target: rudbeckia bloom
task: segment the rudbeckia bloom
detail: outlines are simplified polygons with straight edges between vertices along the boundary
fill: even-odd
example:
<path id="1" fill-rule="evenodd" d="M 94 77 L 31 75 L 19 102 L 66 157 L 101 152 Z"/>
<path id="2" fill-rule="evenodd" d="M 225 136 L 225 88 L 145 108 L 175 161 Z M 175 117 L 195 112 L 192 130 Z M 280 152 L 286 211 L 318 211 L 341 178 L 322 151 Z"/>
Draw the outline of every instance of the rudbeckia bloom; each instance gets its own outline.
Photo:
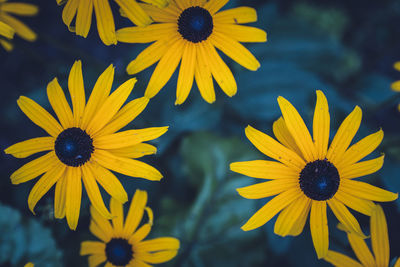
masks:
<path id="1" fill-rule="evenodd" d="M 15 32 L 13 28 L 12 28 L 8 25 L 0 21 L 0 42 L 4 48 L 8 51 L 9 51 L 12 49 L 12 44 L 8 41 L 13 38 Z"/>
<path id="2" fill-rule="evenodd" d="M 1 26 L 2 22 L 6 24 L 12 28 L 18 36 L 28 41 L 36 41 L 37 36 L 31 29 L 19 20 L 13 17 L 12 15 L 25 16 L 33 16 L 38 13 L 38 9 L 36 5 L 25 3 L 19 3 L 7 2 L 7 0 L 0 0 L 0 34 L 11 40 L 10 35 L 4 35 L 2 31 L 4 30 L 4 26 Z M 13 46 L 8 40 L 4 39 L 0 39 L 0 44 L 8 51 L 12 50 Z"/>
<path id="3" fill-rule="evenodd" d="M 161 9 L 150 5 L 142 4 L 143 9 L 158 23 L 143 27 L 130 27 L 117 30 L 117 41 L 128 43 L 153 43 L 138 55 L 127 67 L 128 74 L 135 74 L 149 67 L 159 61 L 148 84 L 145 95 L 150 98 L 154 97 L 168 81 L 180 63 L 175 104 L 181 104 L 187 99 L 193 84 L 194 78 L 204 100 L 210 103 L 215 102 L 215 95 L 213 77 L 225 93 L 230 97 L 236 94 L 237 86 L 232 72 L 222 59 L 215 48 L 220 50 L 229 57 L 247 69 L 255 71 L 260 67 L 260 62 L 239 42 L 266 42 L 267 37 L 264 31 L 253 27 L 238 25 L 257 21 L 257 14 L 253 8 L 241 7 L 218 12 L 229 0 L 172 0 L 167 8 Z"/>
<path id="4" fill-rule="evenodd" d="M 127 194 L 119 181 L 110 170 L 132 177 L 138 177 L 156 181 L 160 180 L 162 176 L 159 171 L 149 165 L 134 159 L 146 155 L 156 153 L 156 147 L 142 142 L 157 138 L 166 132 L 168 127 L 160 127 L 130 130 L 115 133 L 130 122 L 144 110 L 149 100 L 144 97 L 133 100 L 122 107 L 132 90 L 136 81 L 134 78 L 127 81 L 110 94 L 114 76 L 114 69 L 111 64 L 98 79 L 86 104 L 81 61 L 76 61 L 71 70 L 68 81 L 69 92 L 72 100 L 72 111 L 67 101 L 63 91 L 56 78 L 48 84 L 47 93 L 49 101 L 59 120 L 58 121 L 37 103 L 27 97 L 21 96 L 17 102 L 22 111 L 36 124 L 45 130 L 51 136 L 34 138 L 11 146 L 4 151 L 18 158 L 24 158 L 36 153 L 44 151 L 51 151 L 46 154 L 26 164 L 12 174 L 11 178 L 12 184 L 19 184 L 33 179 L 43 174 L 31 191 L 28 198 L 29 209 L 34 213 L 34 207 L 46 192 L 55 184 L 54 214 L 57 219 L 66 216 L 69 227 L 74 230 L 77 225 L 80 211 L 82 188 L 82 180 L 92 205 L 102 216 L 111 217 L 105 206 L 98 187 L 98 183 L 113 197 L 124 204 L 128 199 Z"/>
<path id="5" fill-rule="evenodd" d="M 70 31 L 74 32 L 78 35 L 86 38 L 90 30 L 92 20 L 93 8 L 96 16 L 98 33 L 103 43 L 107 45 L 116 44 L 117 42 L 115 34 L 115 27 L 114 20 L 109 0 L 56 0 L 58 5 L 65 4 L 62 14 L 63 21 Z M 124 16 L 128 17 L 135 25 L 142 26 L 152 23 L 152 20 L 146 12 L 144 11 L 136 0 L 115 0 Z M 142 2 L 150 3 L 159 7 L 163 7 L 168 4 L 168 0 L 142 0 Z M 75 26 L 71 25 L 73 20 L 76 16 Z"/>
<path id="6" fill-rule="evenodd" d="M 125 220 L 124 221 L 123 207 L 121 203 L 112 198 L 110 202 L 110 209 L 113 216 L 112 224 L 98 213 L 96 209 L 91 208 L 91 215 L 90 232 L 102 241 L 85 241 L 81 243 L 80 255 L 89 255 L 89 267 L 97 266 L 106 261 L 105 266 L 127 266 L 136 267 L 140 266 L 147 267 L 151 264 L 165 263 L 175 257 L 180 246 L 179 240 L 171 237 L 164 237 L 147 240 L 144 240 L 150 232 L 153 221 L 153 214 L 150 208 L 146 207 L 147 199 L 147 191 L 137 190 L 133 198 Z M 145 210 L 149 218 L 148 222 L 138 227 L 144 215 Z"/>
<path id="7" fill-rule="evenodd" d="M 336 266 L 340 267 L 344 266 L 361 267 L 389 267 L 389 261 L 390 253 L 388 232 L 386 219 L 383 210 L 380 205 L 376 205 L 370 218 L 371 236 L 372 254 L 363 238 L 361 238 L 353 233 L 348 232 L 346 228 L 341 225 L 338 227 L 347 232 L 347 236 L 350 244 L 359 262 L 358 262 L 343 254 L 329 250 L 325 258 L 324 259 Z M 400 267 L 400 257 L 393 266 L 396 267 Z"/>
<path id="8" fill-rule="evenodd" d="M 272 180 L 238 189 L 240 195 L 249 199 L 258 199 L 278 195 L 273 198 L 252 216 L 242 228 L 245 232 L 263 225 L 280 212 L 275 225 L 274 232 L 281 236 L 300 235 L 310 212 L 310 226 L 312 238 L 318 258 L 323 258 L 327 254 L 329 243 L 326 207 L 329 206 L 339 221 L 348 229 L 361 237 L 365 238 L 357 220 L 349 211 L 346 206 L 365 215 L 371 215 L 374 205 L 373 201 L 391 201 L 397 199 L 397 194 L 393 193 L 354 179 L 363 176 L 376 172 L 382 167 L 384 156 L 369 160 L 358 162 L 372 152 L 381 142 L 383 138 L 382 130 L 368 136 L 353 145 L 349 146 L 361 123 L 362 112 L 358 105 L 342 123 L 328 148 L 330 128 L 330 118 L 327 99 L 321 91 L 317 91 L 317 101 L 314 114 L 313 129 L 313 140 L 302 118 L 292 104 L 282 97 L 278 97 L 278 101 L 283 117 L 279 118 L 273 125 L 273 132 L 278 141 L 250 126 L 245 131 L 247 137 L 259 151 L 277 161 L 261 160 L 231 163 L 231 170 L 251 177 Z"/>

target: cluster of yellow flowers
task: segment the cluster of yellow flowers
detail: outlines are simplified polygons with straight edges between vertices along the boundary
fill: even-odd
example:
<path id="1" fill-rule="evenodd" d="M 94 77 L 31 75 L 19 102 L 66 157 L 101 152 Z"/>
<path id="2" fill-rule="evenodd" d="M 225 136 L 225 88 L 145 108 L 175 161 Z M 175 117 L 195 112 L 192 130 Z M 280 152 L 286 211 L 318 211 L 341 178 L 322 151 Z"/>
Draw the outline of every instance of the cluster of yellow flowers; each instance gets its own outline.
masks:
<path id="1" fill-rule="evenodd" d="M 195 81 L 204 100 L 212 104 L 215 100 L 214 79 L 227 96 L 233 97 L 237 91 L 236 81 L 230 69 L 221 58 L 216 48 L 245 68 L 254 71 L 260 67 L 260 62 L 240 43 L 245 42 L 267 42 L 267 34 L 263 30 L 241 24 L 258 21 L 256 11 L 249 7 L 239 7 L 221 11 L 229 0 L 114 0 L 120 8 L 121 15 L 128 18 L 135 26 L 116 30 L 109 0 L 57 0 L 57 4 L 64 5 L 62 18 L 69 30 L 86 38 L 91 28 L 93 9 L 96 16 L 98 33 L 105 46 L 120 43 L 152 43 L 125 68 L 129 75 L 136 74 L 158 62 L 143 96 L 125 104 L 136 82 L 132 77 L 111 93 L 115 69 L 111 64 L 98 78 L 87 101 L 81 61 L 76 61 L 70 71 L 68 82 L 72 108 L 56 78 L 47 85 L 47 95 L 57 119 L 30 98 L 21 95 L 17 102 L 19 107 L 33 122 L 47 132 L 48 136 L 35 138 L 12 145 L 5 152 L 21 159 L 39 152 L 48 152 L 16 170 L 10 177 L 13 184 L 23 183 L 41 176 L 29 194 L 28 205 L 32 212 L 40 199 L 55 185 L 54 216 L 60 219 L 65 217 L 70 228 L 74 231 L 78 224 L 81 204 L 82 182 L 92 205 L 90 230 L 100 241 L 84 241 L 81 245 L 81 255 L 89 255 L 89 267 L 106 262 L 106 266 L 147 266 L 168 261 L 176 256 L 181 243 L 176 238 L 166 237 L 145 240 L 153 224 L 153 212 L 146 204 L 148 195 L 145 191 L 137 190 L 133 196 L 128 213 L 124 217 L 123 206 L 129 196 L 114 173 L 156 181 L 161 180 L 163 176 L 157 169 L 136 159 L 142 156 L 156 154 L 157 148 L 147 142 L 155 139 L 167 132 L 168 126 L 119 131 L 139 115 L 166 84 L 180 64 L 176 93 L 176 105 L 184 103 Z M 248 231 L 262 226 L 279 213 L 273 231 L 280 236 L 297 236 L 302 232 L 309 214 L 311 234 L 317 256 L 337 266 L 389 266 L 389 244 L 386 220 L 382 208 L 373 201 L 394 201 L 399 195 L 354 179 L 376 172 L 382 167 L 384 157 L 361 161 L 378 147 L 383 138 L 383 131 L 379 130 L 350 146 L 361 124 L 362 112 L 358 105 L 344 120 L 330 144 L 330 116 L 328 102 L 322 91 L 318 91 L 313 121 L 312 137 L 296 108 L 282 96 L 277 99 L 282 115 L 273 125 L 273 132 L 277 140 L 250 126 L 245 129 L 246 136 L 257 149 L 274 160 L 257 160 L 231 163 L 230 170 L 252 177 L 267 180 L 261 183 L 237 189 L 238 193 L 245 198 L 256 199 L 274 196 L 242 226 L 242 230 Z M 37 37 L 29 28 L 8 14 L 31 16 L 38 12 L 37 7 L 31 4 L 13 3 L 0 0 L 0 42 L 6 50 L 11 50 L 14 33 L 31 42 Z M 340 223 L 339 228 L 347 232 L 349 241 L 361 264 L 342 254 L 329 250 L 329 233 L 327 220 L 328 205 Z M 363 232 L 358 222 L 347 207 L 370 217 L 372 255 L 364 240 L 368 238 Z M 105 205 L 99 190 L 99 183 L 111 197 L 109 210 Z M 149 220 L 139 227 L 145 213 Z M 393 90 L 399 90 L 398 83 L 393 83 Z M 395 67 L 400 71 L 399 62 Z"/>

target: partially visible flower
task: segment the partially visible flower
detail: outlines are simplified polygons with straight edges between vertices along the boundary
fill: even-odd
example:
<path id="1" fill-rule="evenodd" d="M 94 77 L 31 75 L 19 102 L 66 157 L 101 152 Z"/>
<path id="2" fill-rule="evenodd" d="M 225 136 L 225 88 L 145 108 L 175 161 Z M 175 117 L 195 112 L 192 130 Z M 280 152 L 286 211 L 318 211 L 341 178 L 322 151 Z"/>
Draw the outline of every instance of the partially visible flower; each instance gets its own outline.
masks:
<path id="1" fill-rule="evenodd" d="M 220 11 L 230 0 L 171 0 L 169 7 L 161 9 L 147 4 L 142 5 L 143 9 L 158 23 L 143 27 L 133 27 L 123 28 L 117 31 L 117 38 L 119 42 L 130 43 L 153 43 L 138 55 L 127 67 L 127 73 L 131 75 L 138 73 L 158 62 L 146 89 L 145 96 L 151 98 L 155 96 L 164 87 L 180 64 L 176 93 L 176 105 L 184 103 L 188 96 L 195 80 L 201 95 L 206 102 L 211 103 L 215 102 L 214 78 L 223 91 L 230 97 L 234 96 L 237 91 L 237 85 L 234 77 L 230 69 L 222 59 L 216 49 L 216 47 L 239 64 L 248 69 L 254 71 L 260 67 L 260 62 L 240 43 L 267 42 L 267 33 L 259 28 L 240 25 L 257 21 L 256 9 L 248 7 L 241 7 Z"/>
<path id="2" fill-rule="evenodd" d="M 0 21 L 0 44 L 8 51 L 12 50 L 12 45 L 10 42 L 10 41 L 14 36 L 15 30 L 11 27 L 3 22 Z"/>
<path id="3" fill-rule="evenodd" d="M 30 262 L 26 264 L 25 263 L 24 267 L 34 267 L 34 264 Z"/>
<path id="4" fill-rule="evenodd" d="M 352 233 L 342 225 L 338 224 L 338 228 L 347 232 L 347 236 L 350 244 L 359 262 L 341 253 L 329 250 L 324 260 L 325 260 L 338 267 L 346 266 L 363 267 L 389 267 L 390 252 L 389 239 L 387 224 L 384 212 L 380 205 L 376 205 L 370 218 L 372 254 L 364 239 L 353 233 Z M 400 259 L 399 257 L 393 267 L 400 267 Z"/>
<path id="5" fill-rule="evenodd" d="M 68 88 L 71 96 L 72 110 L 56 78 L 48 84 L 47 93 L 49 101 L 59 120 L 58 121 L 37 103 L 29 98 L 21 96 L 17 102 L 22 111 L 36 124 L 45 130 L 50 136 L 34 138 L 10 146 L 5 152 L 19 158 L 24 158 L 39 152 L 49 151 L 44 155 L 24 165 L 11 175 L 11 183 L 18 184 L 29 181 L 43 174 L 31 191 L 28 198 L 29 209 L 34 213 L 34 208 L 38 202 L 51 187 L 55 184 L 54 214 L 56 218 L 62 218 L 66 216 L 69 227 L 75 230 L 79 218 L 83 183 L 92 205 L 103 216 L 110 218 L 111 216 L 104 204 L 99 188 L 98 183 L 104 188 L 106 192 L 123 203 L 128 200 L 128 196 L 120 182 L 110 170 L 129 176 L 158 181 L 163 177 L 159 171 L 153 167 L 135 159 L 146 155 L 155 154 L 157 149 L 153 146 L 144 142 L 156 139 L 167 131 L 169 127 L 158 127 L 129 130 L 116 133 L 139 115 L 145 108 L 150 100 L 144 97 L 133 100 L 123 106 L 131 92 L 136 82 L 135 78 L 128 80 L 110 94 L 114 77 L 114 68 L 111 64 L 98 79 L 86 104 L 81 61 L 76 61 L 71 70 L 68 81 Z"/>
<path id="6" fill-rule="evenodd" d="M 164 237 L 147 240 L 144 240 L 149 233 L 153 224 L 153 214 L 150 208 L 146 207 L 147 199 L 147 191 L 136 190 L 128 212 L 124 220 L 123 205 L 112 197 L 110 204 L 110 209 L 113 217 L 112 224 L 98 213 L 95 209 L 91 208 L 91 215 L 90 232 L 102 241 L 85 241 L 81 243 L 80 255 L 89 255 L 89 267 L 97 266 L 106 261 L 106 266 L 112 266 L 149 267 L 149 264 L 157 264 L 166 262 L 175 257 L 180 246 L 179 240 L 172 237 Z M 146 211 L 148 216 L 148 222 L 139 227 L 143 217 L 144 211 Z"/>
<path id="7" fill-rule="evenodd" d="M 96 16 L 98 33 L 103 43 L 107 45 L 117 44 L 117 40 L 115 34 L 115 25 L 113 16 L 109 1 L 110 0 L 56 0 L 58 5 L 65 4 L 62 14 L 63 21 L 70 31 L 75 33 L 80 36 L 86 38 L 90 30 L 92 19 L 93 9 Z M 152 23 L 152 19 L 150 17 L 143 9 L 136 0 L 114 0 L 119 6 L 122 14 L 130 19 L 135 25 L 144 26 Z M 159 7 L 165 7 L 168 3 L 169 0 L 140 0 L 143 2 L 149 3 Z M 73 20 L 76 16 L 75 25 L 71 25 Z"/>
<path id="8" fill-rule="evenodd" d="M 37 39 L 37 35 L 27 26 L 19 20 L 13 17 L 12 15 L 27 16 L 35 16 L 38 12 L 38 8 L 36 5 L 25 3 L 19 3 L 7 2 L 7 0 L 0 0 L 0 22 L 2 22 L 13 28 L 16 34 L 22 38 L 28 41 L 34 41 Z M 0 44 L 8 51 L 12 50 L 13 46 L 8 39 L 0 39 Z M 0 23 L 0 33 L 2 27 Z M 1 32 L 0 35 L 4 36 Z M 6 36 L 10 40 L 11 38 Z"/>
<path id="9" fill-rule="evenodd" d="M 250 218 L 242 227 L 245 232 L 262 226 L 280 212 L 275 224 L 274 232 L 281 236 L 298 235 L 302 232 L 310 212 L 310 228 L 313 242 L 318 258 L 326 257 L 329 246 L 329 235 L 327 219 L 327 205 L 331 209 L 337 219 L 351 231 L 361 237 L 365 237 L 356 218 L 350 212 L 346 206 L 363 214 L 371 216 L 374 205 L 373 201 L 394 201 L 399 195 L 353 179 L 376 172 L 382 167 L 384 156 L 364 161 L 360 161 L 374 151 L 383 139 L 383 131 L 381 130 L 364 138 L 351 146 L 350 145 L 360 126 L 362 117 L 362 110 L 357 106 L 343 122 L 339 128 L 329 147 L 330 121 L 330 114 L 327 100 L 322 91 L 317 91 L 317 102 L 315 107 L 312 138 L 303 120 L 293 105 L 283 97 L 278 97 L 278 101 L 283 117 L 279 118 L 273 125 L 273 132 L 278 141 L 248 125 L 245 131 L 247 138 L 263 153 L 277 161 L 261 160 L 231 163 L 231 170 L 251 177 L 272 180 L 237 189 L 240 195 L 249 199 L 258 199 L 275 196 Z"/>
<path id="10" fill-rule="evenodd" d="M 392 83 L 391 86 L 392 90 L 398 92 L 400 92 L 400 80 L 397 81 Z M 398 62 L 396 62 L 393 67 L 398 71 L 400 71 L 400 61 Z M 400 103 L 398 106 L 398 110 L 400 111 Z"/>

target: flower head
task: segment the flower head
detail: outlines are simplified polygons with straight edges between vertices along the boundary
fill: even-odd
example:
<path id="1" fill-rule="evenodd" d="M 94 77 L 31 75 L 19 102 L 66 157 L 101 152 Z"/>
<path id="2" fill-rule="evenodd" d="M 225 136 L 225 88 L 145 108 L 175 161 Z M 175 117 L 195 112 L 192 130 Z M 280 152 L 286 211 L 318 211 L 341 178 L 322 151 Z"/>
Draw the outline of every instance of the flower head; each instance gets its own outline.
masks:
<path id="1" fill-rule="evenodd" d="M 339 221 L 348 229 L 363 238 L 365 237 L 356 219 L 349 211 L 346 206 L 366 215 L 372 215 L 374 205 L 373 201 L 391 201 L 397 199 L 398 195 L 393 193 L 354 179 L 363 176 L 376 172 L 382 167 L 384 156 L 359 162 L 373 151 L 381 142 L 383 138 L 382 130 L 368 136 L 351 146 L 349 146 L 360 125 L 362 116 L 362 112 L 358 105 L 342 123 L 328 149 L 330 126 L 330 118 L 327 99 L 321 91 L 317 91 L 317 101 L 315 109 L 313 127 L 313 139 L 302 118 L 292 104 L 282 97 L 277 98 L 283 116 L 273 124 L 273 132 L 278 141 L 250 126 L 246 128 L 246 136 L 260 151 L 277 161 L 261 160 L 231 163 L 231 170 L 251 177 L 272 180 L 238 189 L 240 195 L 249 199 L 258 199 L 277 195 L 252 216 L 242 228 L 246 231 L 254 229 L 263 225 L 280 212 L 275 225 L 274 232 L 280 236 L 298 235 L 302 232 L 309 213 L 311 233 L 315 249 L 319 258 L 324 257 L 328 251 L 329 243 L 326 207 L 329 206 Z"/>
<path id="2" fill-rule="evenodd" d="M 366 266 L 377 267 L 389 267 L 389 239 L 386 218 L 383 210 L 380 205 L 376 205 L 374 208 L 370 218 L 371 236 L 372 254 L 364 240 L 357 235 L 351 232 L 342 225 L 339 224 L 338 228 L 346 231 L 349 242 L 353 250 L 359 261 L 358 262 L 343 254 L 330 250 L 328 252 L 324 260 L 329 262 L 338 267 L 343 266 L 368 267 Z M 400 267 L 400 257 L 393 266 L 396 267 Z"/>
<path id="3" fill-rule="evenodd" d="M 230 0 L 171 0 L 168 7 L 161 9 L 150 5 L 142 4 L 143 8 L 153 19 L 157 23 L 144 27 L 130 27 L 117 30 L 117 41 L 128 43 L 154 43 L 144 50 L 127 67 L 128 74 L 135 74 L 149 67 L 159 61 L 146 89 L 145 95 L 150 98 L 154 97 L 164 87 L 175 71 L 180 63 L 179 77 L 178 78 L 175 104 L 182 104 L 187 98 L 195 80 L 202 96 L 207 102 L 211 103 L 215 101 L 215 95 L 213 77 L 225 93 L 230 97 L 236 94 L 237 88 L 235 79 L 230 69 L 223 61 L 215 48 L 220 50 L 229 57 L 247 69 L 255 71 L 260 67 L 260 63 L 240 42 L 266 42 L 267 36 L 265 32 L 257 28 L 240 25 L 257 21 L 256 11 L 252 8 L 242 7 L 221 11 L 219 10 Z"/>
<path id="4" fill-rule="evenodd" d="M 63 21 L 70 31 L 74 32 L 78 35 L 86 38 L 90 30 L 92 20 L 93 10 L 94 10 L 96 16 L 98 33 L 103 43 L 107 45 L 116 44 L 117 42 L 115 34 L 115 27 L 114 20 L 109 0 L 56 0 L 58 5 L 65 4 L 62 14 Z M 152 20 L 146 12 L 142 8 L 136 0 L 114 0 L 119 6 L 122 14 L 130 19 L 135 25 L 144 26 L 152 23 Z M 144 2 L 160 7 L 164 7 L 168 4 L 168 0 L 141 0 Z M 76 17 L 74 26 L 71 25 L 75 17 Z"/>
<path id="5" fill-rule="evenodd" d="M 6 39 L 0 38 L 0 44 L 3 46 L 5 50 L 9 51 L 13 49 L 13 46 L 9 39 L 12 39 L 14 31 L 18 36 L 24 39 L 31 42 L 36 40 L 37 36 L 30 28 L 20 21 L 11 15 L 28 16 L 33 16 L 37 14 L 38 10 L 37 6 L 32 4 L 26 3 L 21 3 L 7 2 L 7 0 L 2 0 L 0 3 L 0 35 Z M 8 25 L 9 27 L 4 26 L 4 24 Z M 9 28 L 13 28 L 12 32 Z"/>
<path id="6" fill-rule="evenodd" d="M 166 132 L 169 127 L 159 127 L 131 130 L 115 133 L 124 127 L 144 110 L 149 100 L 144 97 L 133 100 L 123 106 L 134 86 L 136 79 L 130 79 L 117 88 L 114 92 L 110 94 L 114 76 L 114 68 L 111 64 L 98 79 L 86 104 L 81 61 L 76 61 L 72 68 L 69 76 L 68 85 L 72 103 L 72 111 L 67 101 L 63 91 L 56 78 L 48 84 L 47 93 L 49 101 L 58 118 L 59 122 L 38 104 L 29 98 L 21 96 L 17 102 L 22 111 L 36 124 L 45 130 L 50 136 L 35 138 L 15 144 L 4 151 L 18 158 L 24 158 L 39 152 L 50 151 L 44 155 L 26 164 L 12 174 L 11 178 L 12 184 L 19 184 L 33 179 L 43 174 L 31 191 L 28 198 L 29 209 L 33 212 L 36 204 L 51 187 L 56 184 L 55 193 L 54 213 L 56 218 L 66 217 L 70 228 L 75 230 L 79 217 L 82 191 L 82 181 L 93 206 L 101 215 L 110 218 L 110 214 L 105 206 L 98 187 L 97 182 L 113 197 L 123 203 L 127 201 L 127 194 L 119 181 L 109 169 L 128 176 L 137 177 L 158 181 L 163 177 L 159 171 L 149 165 L 134 159 L 147 155 L 156 153 L 156 148 L 144 142 L 157 138 Z"/>
<path id="7" fill-rule="evenodd" d="M 123 205 L 112 197 L 110 203 L 110 207 L 113 217 L 112 224 L 98 213 L 96 209 L 91 208 L 91 215 L 90 232 L 102 241 L 85 241 L 81 243 L 80 255 L 89 255 L 89 267 L 93 267 L 107 261 L 106 266 L 152 266 L 148 264 L 164 263 L 175 257 L 180 246 L 179 240 L 172 237 L 164 237 L 147 240 L 144 240 L 150 232 L 153 221 L 153 214 L 150 208 L 146 207 L 147 199 L 147 191 L 136 190 L 131 203 L 129 210 L 124 220 Z M 149 218 L 148 222 L 138 228 L 144 214 L 145 210 Z"/>

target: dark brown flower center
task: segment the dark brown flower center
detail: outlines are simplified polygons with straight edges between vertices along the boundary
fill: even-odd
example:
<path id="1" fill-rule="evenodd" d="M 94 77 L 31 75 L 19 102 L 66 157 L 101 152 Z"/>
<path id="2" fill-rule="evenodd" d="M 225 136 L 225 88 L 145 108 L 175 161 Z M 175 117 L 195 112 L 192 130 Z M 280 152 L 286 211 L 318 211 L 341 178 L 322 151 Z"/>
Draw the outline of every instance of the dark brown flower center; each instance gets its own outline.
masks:
<path id="1" fill-rule="evenodd" d="M 211 34 L 213 30 L 213 19 L 209 11 L 203 8 L 198 6 L 193 6 L 195 7 L 190 7 L 184 10 L 181 14 L 178 20 L 178 31 L 183 38 L 191 42 L 196 43 L 206 40 Z"/>

